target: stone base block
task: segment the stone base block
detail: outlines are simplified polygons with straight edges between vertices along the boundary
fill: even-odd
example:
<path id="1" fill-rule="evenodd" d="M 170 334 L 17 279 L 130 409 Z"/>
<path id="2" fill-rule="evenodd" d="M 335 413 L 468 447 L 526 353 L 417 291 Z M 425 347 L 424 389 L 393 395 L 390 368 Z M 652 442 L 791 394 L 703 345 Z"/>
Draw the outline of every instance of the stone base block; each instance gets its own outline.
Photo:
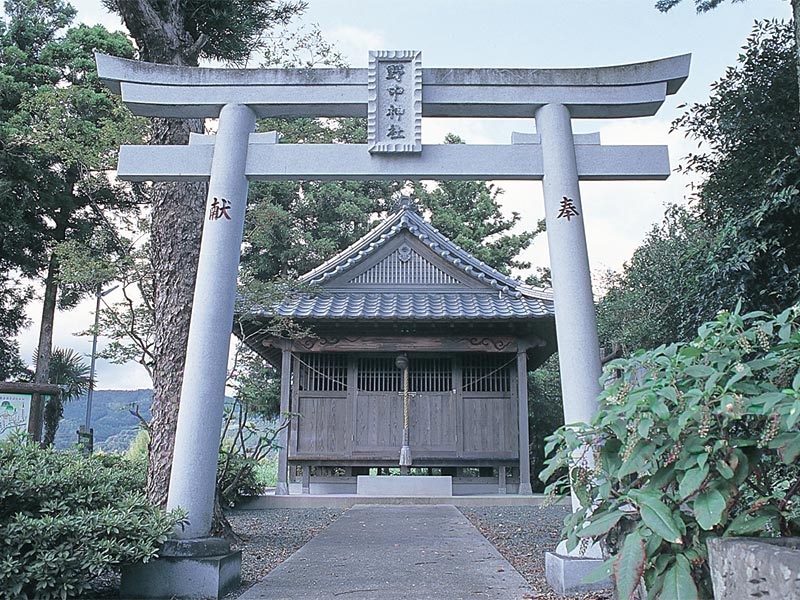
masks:
<path id="1" fill-rule="evenodd" d="M 357 476 L 357 495 L 362 496 L 418 497 L 452 497 L 452 476 L 400 476 Z"/>
<path id="2" fill-rule="evenodd" d="M 718 600 L 732 600 L 742 598 L 766 598 L 777 599 L 800 598 L 800 538 L 708 538 L 707 543 L 714 598 Z"/>
<path id="3" fill-rule="evenodd" d="M 123 566 L 122 571 L 120 597 L 134 599 L 173 599 L 216 600 L 241 583 L 241 551 L 230 552 L 230 546 L 223 540 L 208 538 L 201 540 L 172 540 L 167 542 L 162 550 L 160 557 L 149 562 Z"/>
<path id="4" fill-rule="evenodd" d="M 546 552 L 545 557 L 545 572 L 547 582 L 555 592 L 561 595 L 570 595 L 601 590 L 610 589 L 612 584 L 608 578 L 596 583 L 588 584 L 583 582 L 585 578 L 603 563 L 603 559 L 571 556 Z"/>

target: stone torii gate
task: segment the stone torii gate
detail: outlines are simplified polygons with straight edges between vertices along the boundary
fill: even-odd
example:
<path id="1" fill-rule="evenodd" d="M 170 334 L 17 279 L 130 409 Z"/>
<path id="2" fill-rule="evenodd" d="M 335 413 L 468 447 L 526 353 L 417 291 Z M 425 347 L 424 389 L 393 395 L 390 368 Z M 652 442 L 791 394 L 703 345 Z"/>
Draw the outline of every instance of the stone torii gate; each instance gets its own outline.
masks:
<path id="1" fill-rule="evenodd" d="M 126 181 L 207 180 L 209 185 L 167 506 L 188 510 L 189 526 L 175 533 L 175 548 L 164 550 L 168 558 L 146 566 L 149 570 L 129 573 L 122 592 L 143 597 L 214 597 L 238 578 L 239 563 L 208 538 L 212 521 L 219 434 L 223 411 L 226 370 L 248 184 L 250 180 L 474 179 L 497 180 L 542 180 L 556 316 L 565 423 L 588 422 L 595 413 L 601 370 L 579 180 L 664 180 L 671 173 L 666 146 L 603 146 L 597 134 L 573 135 L 572 118 L 603 119 L 654 116 L 668 95 L 676 93 L 688 76 L 690 55 L 620 66 L 579 69 L 471 69 L 423 68 L 418 51 L 371 51 L 368 69 L 217 69 L 158 65 L 100 55 L 96 57 L 99 76 L 136 115 L 184 118 L 219 118 L 216 135 L 193 135 L 186 146 L 122 146 L 117 175 Z M 422 145 L 421 140 L 422 117 L 533 118 L 537 133 L 514 134 L 509 145 Z M 257 117 L 368 117 L 368 144 L 279 144 L 278 133 L 254 134 Z M 530 493 L 530 473 L 520 473 L 520 492 Z M 527 429 L 520 422 L 520 445 L 527 448 Z"/>

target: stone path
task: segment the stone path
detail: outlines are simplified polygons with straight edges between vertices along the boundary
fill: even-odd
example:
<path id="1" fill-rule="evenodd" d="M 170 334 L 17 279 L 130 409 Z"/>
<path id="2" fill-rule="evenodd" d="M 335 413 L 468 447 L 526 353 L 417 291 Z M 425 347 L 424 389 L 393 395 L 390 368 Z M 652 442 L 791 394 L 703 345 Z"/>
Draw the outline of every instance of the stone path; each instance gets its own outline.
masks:
<path id="1" fill-rule="evenodd" d="M 523 578 L 455 507 L 450 505 L 410 506 L 359 505 L 350 509 L 257 584 L 240 596 L 239 600 L 279 599 L 286 600 L 368 599 L 395 600 L 456 600 L 465 599 L 520 600 L 534 597 L 531 589 Z"/>

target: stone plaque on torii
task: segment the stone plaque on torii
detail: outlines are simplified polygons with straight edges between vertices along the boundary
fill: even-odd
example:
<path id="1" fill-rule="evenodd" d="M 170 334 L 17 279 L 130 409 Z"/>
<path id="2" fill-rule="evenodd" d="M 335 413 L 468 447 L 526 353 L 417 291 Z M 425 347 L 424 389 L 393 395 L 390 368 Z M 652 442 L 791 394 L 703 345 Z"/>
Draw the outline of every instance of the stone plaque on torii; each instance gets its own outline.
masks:
<path id="1" fill-rule="evenodd" d="M 593 417 L 599 392 L 601 368 L 579 180 L 664 180 L 671 173 L 666 146 L 603 146 L 597 134 L 573 135 L 571 120 L 654 116 L 668 95 L 676 93 L 688 76 L 690 55 L 619 66 L 577 69 L 422 68 L 419 51 L 371 51 L 369 69 L 220 69 L 158 65 L 100 55 L 96 56 L 99 76 L 137 116 L 219 119 L 216 135 L 192 135 L 186 146 L 122 146 L 117 176 L 128 181 L 209 181 L 209 187 L 178 419 L 168 507 L 188 510 L 190 524 L 175 536 L 186 541 L 208 538 L 212 520 L 220 425 L 222 420 L 227 359 L 249 180 L 477 180 L 542 180 L 554 296 L 565 423 L 588 422 Z M 510 145 L 421 144 L 422 117 L 534 118 L 537 132 L 513 134 Z M 368 144 L 281 144 L 277 133 L 254 134 L 257 117 L 368 117 Z M 521 474 L 521 493 L 530 493 L 530 474 Z M 521 446 L 527 448 L 527 430 L 520 426 Z"/>

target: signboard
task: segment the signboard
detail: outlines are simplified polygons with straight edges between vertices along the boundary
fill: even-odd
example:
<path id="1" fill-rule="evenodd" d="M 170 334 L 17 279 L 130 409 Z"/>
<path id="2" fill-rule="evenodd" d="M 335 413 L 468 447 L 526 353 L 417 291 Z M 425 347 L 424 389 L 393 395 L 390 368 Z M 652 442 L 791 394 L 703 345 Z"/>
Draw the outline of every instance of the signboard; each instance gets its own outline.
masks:
<path id="1" fill-rule="evenodd" d="M 31 395 L 25 394 L 20 394 L 0 393 L 0 439 L 6 438 L 15 432 L 20 433 L 25 433 L 27 429 L 31 403 Z"/>
<path id="2" fill-rule="evenodd" d="M 368 76 L 368 149 L 370 153 L 396 153 L 421 152 L 422 84 L 421 53 L 417 51 L 371 51 Z"/>

